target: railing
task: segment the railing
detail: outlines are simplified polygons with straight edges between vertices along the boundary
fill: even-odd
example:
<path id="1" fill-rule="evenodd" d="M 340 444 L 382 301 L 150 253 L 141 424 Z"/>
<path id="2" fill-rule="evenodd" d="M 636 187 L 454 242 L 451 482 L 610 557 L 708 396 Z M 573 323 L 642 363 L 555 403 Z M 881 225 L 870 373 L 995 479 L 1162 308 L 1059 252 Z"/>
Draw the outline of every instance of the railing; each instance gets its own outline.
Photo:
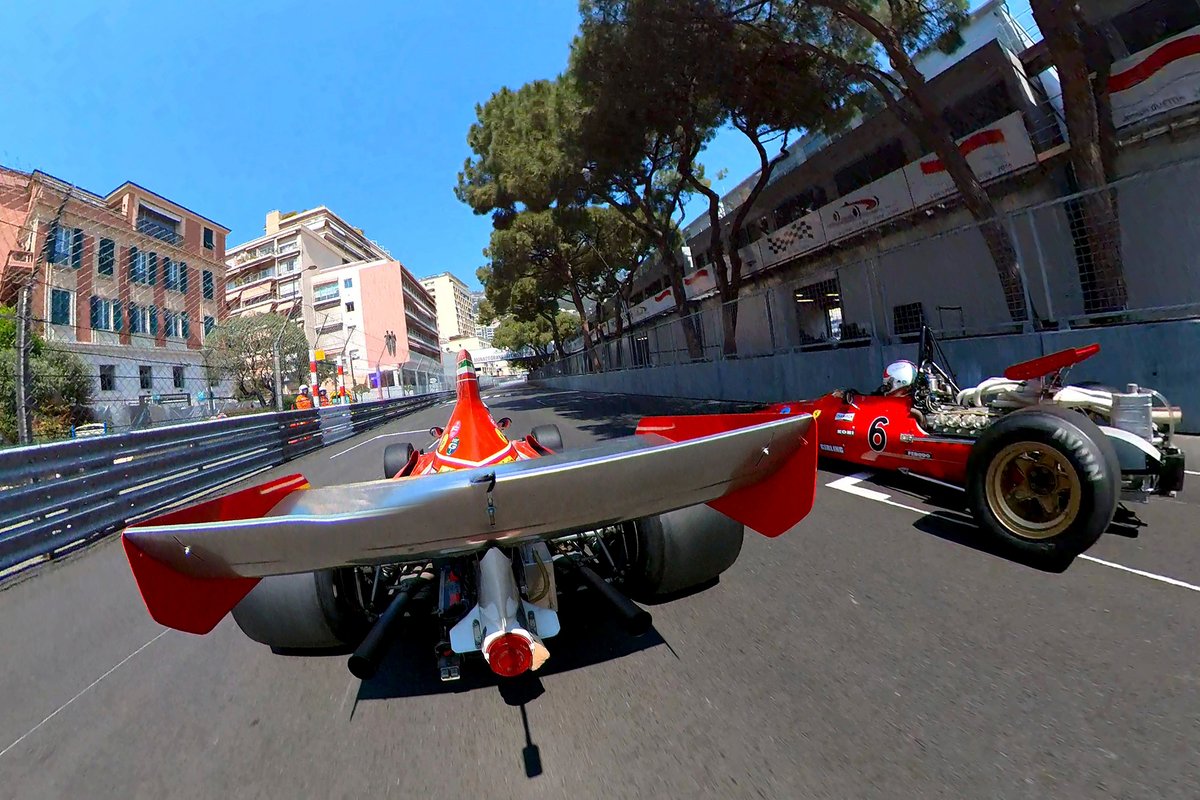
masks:
<path id="1" fill-rule="evenodd" d="M 137 221 L 137 231 L 166 242 L 173 245 L 180 245 L 183 241 L 183 237 L 174 230 L 153 220 L 141 216 Z"/>
<path id="2" fill-rule="evenodd" d="M 762 283 L 748 285 L 737 300 L 722 305 L 713 298 L 699 301 L 689 323 L 670 311 L 633 328 L 626 319 L 624 335 L 603 340 L 590 355 L 580 351 L 535 371 L 534 378 L 776 354 L 908 342 L 926 323 L 944 339 L 1194 318 L 1200 317 L 1200 275 L 1195 266 L 1200 247 L 1200 228 L 1193 218 L 1191 198 L 1200 182 L 1200 158 L 1123 178 L 1099 190 L 1058 198 L 999 215 L 999 225 L 1016 273 L 1016 297 L 1005 296 L 993 254 L 980 224 L 951 225 L 946 217 L 906 222 L 899 237 L 912 237 L 904 244 L 880 248 L 878 240 L 840 248 L 835 253 L 804 256 L 748 276 Z M 726 347 L 726 320 L 737 307 L 734 346 Z M 742 256 L 766 263 L 755 243 Z M 1098 224 L 1106 209 L 1113 224 Z M 1028 313 L 1012 313 L 1011 299 Z M 923 227 L 932 232 L 923 237 L 911 236 Z"/>
<path id="3" fill-rule="evenodd" d="M 425 408 L 450 396 L 448 391 L 390 400 L 215 420 L 0 451 L 0 577 L 58 556 L 172 505 L 177 505 L 370 428 Z"/>

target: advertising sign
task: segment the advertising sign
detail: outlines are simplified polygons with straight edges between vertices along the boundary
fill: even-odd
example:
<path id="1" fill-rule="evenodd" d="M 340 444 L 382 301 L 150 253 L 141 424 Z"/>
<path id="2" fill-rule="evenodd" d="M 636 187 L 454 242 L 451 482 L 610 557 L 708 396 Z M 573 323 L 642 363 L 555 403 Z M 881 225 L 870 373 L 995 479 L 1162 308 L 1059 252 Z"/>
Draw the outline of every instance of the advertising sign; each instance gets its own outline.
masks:
<path id="1" fill-rule="evenodd" d="M 876 226 L 888 220 L 914 210 L 914 205 L 902 168 L 893 172 L 821 208 L 819 212 L 823 228 L 829 242 L 834 242 L 851 235 Z"/>
<path id="2" fill-rule="evenodd" d="M 1114 123 L 1118 129 L 1165 112 L 1200 101 L 1200 25 L 1182 32 L 1113 64 L 1108 82 Z"/>
<path id="3" fill-rule="evenodd" d="M 760 251 L 767 267 L 817 249 L 825 245 L 827 241 L 819 212 L 814 210 L 774 232 L 761 242 Z"/>
<path id="4" fill-rule="evenodd" d="M 958 140 L 959 148 L 980 181 L 986 183 L 998 177 L 1035 164 L 1036 156 L 1024 125 L 1021 112 L 1014 112 L 989 126 L 974 132 Z M 958 191 L 939 157 L 931 155 L 905 166 L 904 171 L 914 205 L 918 209 L 954 194 Z"/>

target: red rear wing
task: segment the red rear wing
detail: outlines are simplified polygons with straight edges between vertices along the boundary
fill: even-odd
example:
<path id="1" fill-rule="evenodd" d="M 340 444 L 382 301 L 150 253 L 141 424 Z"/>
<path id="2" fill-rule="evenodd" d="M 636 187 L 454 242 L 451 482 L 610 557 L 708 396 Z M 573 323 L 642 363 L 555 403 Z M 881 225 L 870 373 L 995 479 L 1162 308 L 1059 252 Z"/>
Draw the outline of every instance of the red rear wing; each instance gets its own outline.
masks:
<path id="1" fill-rule="evenodd" d="M 1061 351 L 1010 366 L 1004 373 L 1004 377 L 1016 381 L 1032 380 L 1052 374 L 1086 360 L 1100 351 L 1100 346 L 1097 342 L 1083 347 L 1065 349 Z"/>

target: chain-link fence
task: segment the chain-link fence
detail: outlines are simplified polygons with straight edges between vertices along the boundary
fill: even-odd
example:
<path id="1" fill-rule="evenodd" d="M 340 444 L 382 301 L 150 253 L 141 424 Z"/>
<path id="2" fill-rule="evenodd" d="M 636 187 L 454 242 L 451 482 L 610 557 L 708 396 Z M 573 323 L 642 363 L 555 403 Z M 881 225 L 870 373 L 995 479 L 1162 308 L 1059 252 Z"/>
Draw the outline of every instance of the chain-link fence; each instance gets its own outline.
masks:
<path id="1" fill-rule="evenodd" d="M 927 219 L 921 213 L 889 238 L 909 240 L 889 246 L 853 244 L 830 256 L 774 267 L 732 304 L 722 304 L 714 297 L 694 303 L 696 313 L 684 320 L 674 311 L 562 360 L 544 366 L 533 376 L 543 377 L 795 352 L 841 349 L 911 341 L 926 323 L 944 339 L 1200 317 L 1200 224 L 1194 211 L 1193 194 L 1200 181 L 1200 160 L 1188 160 L 1125 178 L 1097 191 L 1068 195 L 1001 214 L 996 225 L 968 224 L 947 228 L 946 217 Z M 1005 294 L 1005 269 L 1015 278 L 1016 304 Z M 921 236 L 919 226 L 940 227 L 944 229 Z"/>

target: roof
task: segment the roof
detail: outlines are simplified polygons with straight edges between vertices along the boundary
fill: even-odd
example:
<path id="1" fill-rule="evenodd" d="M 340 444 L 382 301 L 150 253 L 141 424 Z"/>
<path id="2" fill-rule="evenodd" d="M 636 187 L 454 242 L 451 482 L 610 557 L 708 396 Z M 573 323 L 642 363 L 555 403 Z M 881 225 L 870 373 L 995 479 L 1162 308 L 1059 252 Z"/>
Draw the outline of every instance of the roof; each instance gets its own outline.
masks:
<path id="1" fill-rule="evenodd" d="M 204 216 L 181 204 L 136 183 L 131 181 L 126 181 L 107 194 L 104 198 L 107 202 L 111 200 L 125 189 L 131 187 L 166 202 L 176 206 L 193 215 L 203 220 L 212 224 L 226 233 L 230 233 L 231 229 L 214 221 L 210 218 Z"/>

